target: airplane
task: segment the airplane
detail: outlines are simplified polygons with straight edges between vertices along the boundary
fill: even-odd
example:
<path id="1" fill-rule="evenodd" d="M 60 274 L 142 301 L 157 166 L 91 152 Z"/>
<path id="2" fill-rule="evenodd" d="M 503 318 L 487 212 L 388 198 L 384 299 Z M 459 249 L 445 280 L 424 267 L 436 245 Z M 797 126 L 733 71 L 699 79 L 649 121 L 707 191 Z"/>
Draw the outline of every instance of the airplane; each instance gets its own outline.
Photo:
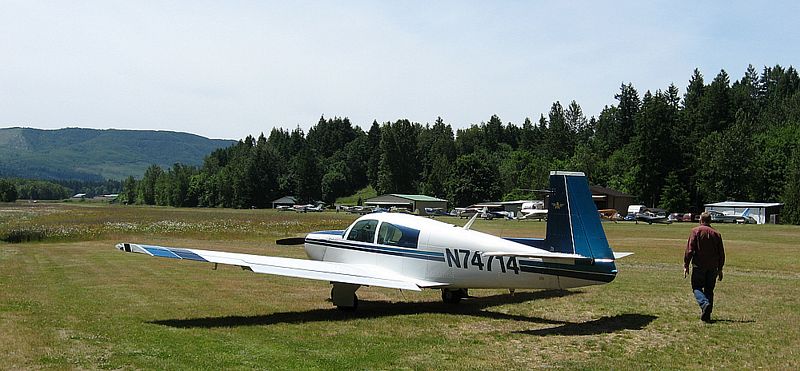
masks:
<path id="1" fill-rule="evenodd" d="M 307 204 L 303 205 L 295 205 L 293 206 L 293 210 L 299 213 L 312 212 L 319 212 L 323 210 L 323 208 L 321 204 L 316 205 L 312 204 Z"/>
<path id="2" fill-rule="evenodd" d="M 725 223 L 750 224 L 757 224 L 756 220 L 750 216 L 750 208 L 746 208 L 740 215 L 734 212 L 728 214 L 716 211 L 708 211 L 711 215 L 712 222 Z"/>
<path id="3" fill-rule="evenodd" d="M 601 219 L 613 221 L 615 224 L 619 218 L 620 220 L 619 212 L 615 209 L 599 209 L 598 212 Z"/>
<path id="4" fill-rule="evenodd" d="M 671 224 L 672 220 L 669 219 L 664 210 L 650 208 L 652 209 L 647 209 L 635 215 L 635 220 L 638 224 L 639 221 L 645 222 L 649 224 L 657 223 L 664 224 Z"/>
<path id="5" fill-rule="evenodd" d="M 517 218 L 520 220 L 546 220 L 548 211 L 547 209 L 541 209 L 537 207 L 537 202 L 526 202 L 525 204 L 524 202 L 520 211 L 521 216 Z"/>
<path id="6" fill-rule="evenodd" d="M 343 206 L 344 210 L 350 213 L 363 215 L 375 212 L 376 208 L 367 206 L 351 206 L 349 207 Z"/>
<path id="7" fill-rule="evenodd" d="M 564 289 L 603 284 L 613 281 L 618 272 L 615 261 L 631 253 L 614 253 L 608 243 L 584 173 L 556 171 L 550 173 L 550 204 L 545 238 L 504 238 L 470 229 L 477 217 L 477 213 L 462 227 L 414 215 L 395 213 L 378 213 L 361 216 L 344 230 L 310 232 L 304 237 L 287 238 L 276 242 L 282 245 L 303 244 L 309 260 L 119 242 L 115 247 L 121 251 L 152 256 L 238 266 L 253 272 L 328 281 L 332 284 L 331 297 L 333 304 L 340 309 L 350 311 L 358 307 L 357 290 L 362 286 L 375 286 L 415 291 L 438 288 L 445 303 L 457 303 L 468 296 L 468 289 Z"/>
<path id="8" fill-rule="evenodd" d="M 424 212 L 430 216 L 455 216 L 442 208 L 435 208 L 427 207 L 423 209 L 426 211 Z"/>

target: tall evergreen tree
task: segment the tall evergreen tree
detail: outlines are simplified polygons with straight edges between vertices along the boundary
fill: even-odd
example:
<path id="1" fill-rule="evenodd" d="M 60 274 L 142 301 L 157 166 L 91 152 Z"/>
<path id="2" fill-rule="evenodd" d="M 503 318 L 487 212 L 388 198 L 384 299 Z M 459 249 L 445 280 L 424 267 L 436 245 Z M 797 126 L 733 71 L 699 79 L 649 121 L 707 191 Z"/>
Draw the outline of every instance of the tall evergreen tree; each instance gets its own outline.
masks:
<path id="1" fill-rule="evenodd" d="M 467 155 L 459 156 L 456 161 L 450 186 L 451 192 L 451 198 L 456 206 L 465 206 L 483 201 L 496 200 L 501 197 L 501 190 L 497 180 L 500 176 L 497 167 L 488 159 L 477 154 L 469 154 Z"/>
<path id="2" fill-rule="evenodd" d="M 149 205 L 156 205 L 156 183 L 163 173 L 163 170 L 158 165 L 154 164 L 149 166 L 147 170 L 146 170 L 140 183 L 139 195 L 141 203 Z"/>

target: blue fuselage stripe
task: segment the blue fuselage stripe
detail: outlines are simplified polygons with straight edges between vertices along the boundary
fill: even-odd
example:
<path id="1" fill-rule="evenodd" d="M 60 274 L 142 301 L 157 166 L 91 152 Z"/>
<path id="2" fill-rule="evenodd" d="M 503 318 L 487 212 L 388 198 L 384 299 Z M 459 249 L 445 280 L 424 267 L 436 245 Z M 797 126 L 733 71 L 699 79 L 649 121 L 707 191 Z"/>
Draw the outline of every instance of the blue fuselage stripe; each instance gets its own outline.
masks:
<path id="1" fill-rule="evenodd" d="M 445 262 L 444 253 L 425 251 L 420 251 L 408 249 L 404 249 L 384 247 L 379 246 L 337 241 L 306 238 L 306 241 L 310 243 L 331 247 L 373 253 L 377 253 L 396 256 L 415 258 L 419 259 Z"/>
<path id="2" fill-rule="evenodd" d="M 603 270 L 604 267 L 590 266 L 585 267 L 569 265 L 538 262 L 521 260 L 519 261 L 520 269 L 525 272 L 551 275 L 605 282 L 609 282 L 613 281 L 616 275 L 616 271 L 612 266 L 607 270 Z"/>

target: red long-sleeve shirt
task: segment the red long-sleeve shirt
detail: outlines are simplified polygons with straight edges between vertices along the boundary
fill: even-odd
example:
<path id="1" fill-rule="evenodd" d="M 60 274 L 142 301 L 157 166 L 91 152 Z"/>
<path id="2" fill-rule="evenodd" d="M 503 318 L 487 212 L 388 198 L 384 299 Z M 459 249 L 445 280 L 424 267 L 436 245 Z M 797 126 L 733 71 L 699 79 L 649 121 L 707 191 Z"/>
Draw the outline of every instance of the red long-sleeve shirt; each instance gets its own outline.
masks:
<path id="1" fill-rule="evenodd" d="M 688 268 L 691 263 L 705 269 L 722 269 L 725 262 L 725 254 L 721 235 L 715 230 L 708 225 L 703 224 L 692 229 L 688 242 L 684 258 L 684 266 Z"/>

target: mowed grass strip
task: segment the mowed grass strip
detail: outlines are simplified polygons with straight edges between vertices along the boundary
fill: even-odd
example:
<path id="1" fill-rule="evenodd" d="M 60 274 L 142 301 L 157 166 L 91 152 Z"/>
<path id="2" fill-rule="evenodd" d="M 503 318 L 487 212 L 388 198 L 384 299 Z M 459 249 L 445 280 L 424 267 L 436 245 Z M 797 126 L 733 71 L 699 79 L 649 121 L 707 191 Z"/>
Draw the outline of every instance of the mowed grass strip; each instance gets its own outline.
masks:
<path id="1" fill-rule="evenodd" d="M 273 239 L 306 231 L 344 228 L 357 216 L 332 213 L 301 214 L 263 210 L 227 210 L 47 205 L 51 210 L 28 209 L 27 205 L 2 205 L 0 213 L 26 214 L 26 224 L 50 229 L 60 223 L 96 230 L 93 234 L 76 233 L 62 240 L 0 245 L 0 349 L 0 364 L 9 369 L 34 368 L 240 369 L 245 368 L 335 369 L 348 368 L 385 369 L 520 369 L 542 367 L 621 369 L 751 368 L 796 369 L 800 366 L 800 318 L 799 227 L 790 226 L 715 225 L 724 236 L 728 255 L 725 279 L 718 285 L 714 324 L 702 324 L 686 278 L 682 279 L 682 253 L 692 224 L 646 225 L 603 223 L 614 250 L 635 252 L 618 263 L 620 275 L 611 284 L 566 291 L 538 290 L 517 291 L 513 297 L 505 290 L 471 290 L 473 297 L 456 306 L 441 304 L 438 291 L 409 292 L 367 287 L 358 291 L 361 304 L 357 313 L 341 313 L 328 302 L 330 284 L 323 282 L 255 274 L 230 266 L 212 270 L 212 264 L 154 258 L 117 252 L 112 245 L 126 241 L 304 258 L 301 247 L 277 247 Z M 496 220 L 475 222 L 475 229 L 507 236 L 544 236 L 545 222 Z M 121 232 L 108 226 L 127 222 L 142 228 L 163 221 L 190 226 L 178 231 L 147 229 Z M 1 229 L 20 228 L 17 218 L 1 217 Z M 209 230 L 192 230 L 220 220 L 228 221 Z M 283 222 L 292 225 L 285 230 L 268 230 Z M 466 221 L 442 217 L 447 222 L 460 224 Z"/>

